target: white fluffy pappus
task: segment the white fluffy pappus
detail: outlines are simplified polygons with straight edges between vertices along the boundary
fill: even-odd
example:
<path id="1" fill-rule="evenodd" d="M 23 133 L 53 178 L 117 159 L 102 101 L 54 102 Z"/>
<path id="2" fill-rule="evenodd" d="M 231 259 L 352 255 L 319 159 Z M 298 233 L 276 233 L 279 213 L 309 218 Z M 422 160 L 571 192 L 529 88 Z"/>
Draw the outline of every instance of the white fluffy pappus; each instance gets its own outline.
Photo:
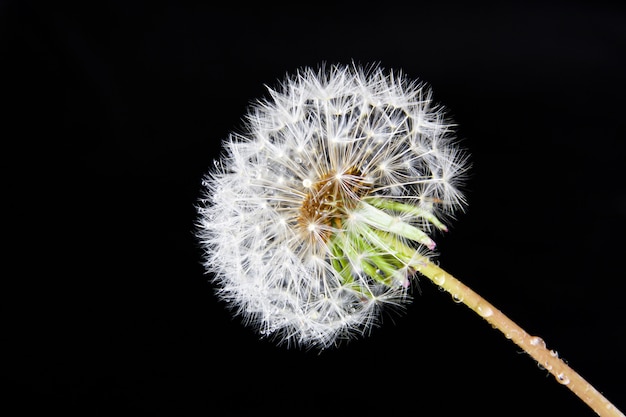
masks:
<path id="1" fill-rule="evenodd" d="M 210 272 L 220 298 L 226 301 L 245 322 L 279 343 L 322 349 L 370 331 L 380 320 L 384 307 L 398 308 L 410 301 L 410 281 L 415 273 L 417 255 L 431 256 L 436 243 L 428 235 L 435 229 L 446 230 L 442 221 L 466 204 L 459 189 L 467 169 L 467 156 L 458 146 L 442 107 L 434 105 L 429 87 L 406 78 L 402 72 L 387 71 L 376 65 L 364 67 L 353 64 L 305 68 L 287 76 L 265 99 L 252 103 L 244 121 L 244 128 L 223 142 L 224 154 L 203 180 L 203 197 L 200 202 L 197 235 L 204 250 L 206 271 Z"/>

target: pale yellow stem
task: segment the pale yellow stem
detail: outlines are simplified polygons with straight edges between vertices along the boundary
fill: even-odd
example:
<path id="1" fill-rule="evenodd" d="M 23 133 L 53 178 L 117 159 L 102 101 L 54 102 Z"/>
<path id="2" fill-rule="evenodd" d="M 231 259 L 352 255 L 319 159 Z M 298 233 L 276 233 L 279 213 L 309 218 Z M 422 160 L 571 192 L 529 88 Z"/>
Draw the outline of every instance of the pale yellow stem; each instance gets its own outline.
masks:
<path id="1" fill-rule="evenodd" d="M 482 297 L 448 273 L 433 263 L 427 258 L 423 257 L 412 262 L 412 266 L 419 272 L 431 280 L 437 285 L 452 295 L 455 301 L 462 302 L 483 318 L 495 328 L 499 330 L 509 339 L 520 347 L 556 378 L 558 382 L 566 386 L 572 391 L 600 416 L 605 417 L 625 417 L 623 413 L 619 410 L 589 383 L 563 361 L 554 350 L 548 350 L 544 341 L 539 337 L 530 335 L 514 322 Z"/>

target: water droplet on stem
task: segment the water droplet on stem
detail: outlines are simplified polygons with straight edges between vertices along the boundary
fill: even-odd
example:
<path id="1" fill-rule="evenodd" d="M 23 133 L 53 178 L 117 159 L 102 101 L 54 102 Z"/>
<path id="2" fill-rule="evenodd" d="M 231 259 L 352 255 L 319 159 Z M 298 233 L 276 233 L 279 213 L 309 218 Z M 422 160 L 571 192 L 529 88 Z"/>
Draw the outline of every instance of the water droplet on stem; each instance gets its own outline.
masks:
<path id="1" fill-rule="evenodd" d="M 556 377 L 557 381 L 562 384 L 565 385 L 569 384 L 570 380 L 565 374 L 561 372 L 562 373 L 557 374 Z"/>
<path id="2" fill-rule="evenodd" d="M 439 274 L 441 275 L 436 275 L 433 277 L 433 281 L 436 285 L 440 286 L 444 284 L 445 282 L 445 275 L 443 274 Z"/>
<path id="3" fill-rule="evenodd" d="M 532 336 L 529 341 L 530 345 L 535 346 L 546 348 L 546 344 L 542 338 L 537 336 Z"/>
<path id="4" fill-rule="evenodd" d="M 489 317 L 493 315 L 493 310 L 488 306 L 479 304 L 476 308 L 476 310 L 481 317 L 485 318 Z"/>

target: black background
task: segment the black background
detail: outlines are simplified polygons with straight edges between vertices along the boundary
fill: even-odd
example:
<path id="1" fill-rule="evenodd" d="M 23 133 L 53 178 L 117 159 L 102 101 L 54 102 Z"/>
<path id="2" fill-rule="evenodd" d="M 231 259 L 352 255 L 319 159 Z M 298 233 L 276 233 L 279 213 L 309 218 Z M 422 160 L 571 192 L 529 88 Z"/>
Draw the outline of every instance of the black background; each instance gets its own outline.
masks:
<path id="1" fill-rule="evenodd" d="M 389 317 L 371 336 L 321 354 L 275 346 L 241 324 L 213 294 L 193 232 L 201 180 L 220 150 L 220 140 L 238 125 L 250 100 L 266 94 L 264 87 L 300 67 L 321 63 L 377 62 L 428 83 L 459 125 L 458 134 L 472 155 L 473 167 L 467 193 L 470 206 L 445 236 L 437 236 L 440 264 L 554 349 L 620 408 L 626 411 L 626 295 L 623 236 L 626 231 L 625 140 L 626 8 L 606 2 L 456 4 L 449 2 L 354 2 L 350 5 L 307 3 L 212 6 L 200 1 L 141 2 L 135 1 L 85 2 L 66 6 L 58 2 L 6 1 L 0 5 L 3 83 L 3 146 L 6 259 L 3 338 L 9 393 L 23 416 L 37 409 L 84 416 L 135 415 L 211 415 L 310 412 L 319 415 L 379 413 L 386 415 L 595 415 L 576 397 L 484 321 L 425 280 L 404 315 Z"/>

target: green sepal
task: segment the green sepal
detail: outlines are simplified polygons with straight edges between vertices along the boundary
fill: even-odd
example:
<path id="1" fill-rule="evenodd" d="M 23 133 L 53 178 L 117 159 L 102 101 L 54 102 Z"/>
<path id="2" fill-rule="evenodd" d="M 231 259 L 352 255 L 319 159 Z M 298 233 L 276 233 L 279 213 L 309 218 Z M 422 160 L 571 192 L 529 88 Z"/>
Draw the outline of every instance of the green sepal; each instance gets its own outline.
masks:
<path id="1" fill-rule="evenodd" d="M 413 216 L 423 218 L 432 224 L 440 230 L 447 231 L 447 227 L 434 215 L 434 213 L 426 209 L 409 204 L 399 202 L 378 197 L 368 197 L 364 201 L 378 208 L 391 210 L 397 212 L 406 213 Z"/>

